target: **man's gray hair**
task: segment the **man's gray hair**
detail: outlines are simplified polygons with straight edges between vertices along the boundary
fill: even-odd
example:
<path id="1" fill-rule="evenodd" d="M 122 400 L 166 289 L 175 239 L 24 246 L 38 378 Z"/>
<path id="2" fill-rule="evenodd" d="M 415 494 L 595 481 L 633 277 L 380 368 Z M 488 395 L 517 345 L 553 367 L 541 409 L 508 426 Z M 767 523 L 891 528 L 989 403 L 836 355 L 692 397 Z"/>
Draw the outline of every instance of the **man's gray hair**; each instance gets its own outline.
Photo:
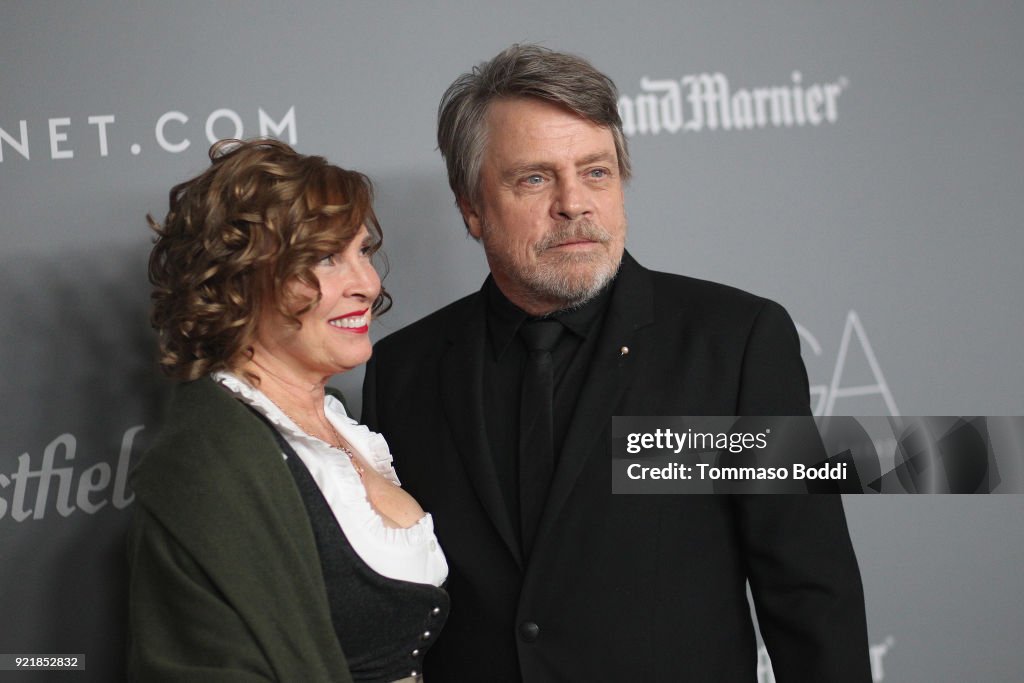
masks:
<path id="1" fill-rule="evenodd" d="M 438 111 L 438 146 L 446 162 L 450 185 L 457 198 L 476 202 L 483 155 L 487 140 L 487 114 L 490 103 L 501 98 L 533 97 L 562 106 L 595 124 L 608 128 L 613 135 L 621 180 L 627 182 L 631 174 L 628 148 L 617 107 L 618 93 L 614 82 L 581 57 L 555 51 L 533 44 L 516 44 L 458 77 L 442 96 Z"/>

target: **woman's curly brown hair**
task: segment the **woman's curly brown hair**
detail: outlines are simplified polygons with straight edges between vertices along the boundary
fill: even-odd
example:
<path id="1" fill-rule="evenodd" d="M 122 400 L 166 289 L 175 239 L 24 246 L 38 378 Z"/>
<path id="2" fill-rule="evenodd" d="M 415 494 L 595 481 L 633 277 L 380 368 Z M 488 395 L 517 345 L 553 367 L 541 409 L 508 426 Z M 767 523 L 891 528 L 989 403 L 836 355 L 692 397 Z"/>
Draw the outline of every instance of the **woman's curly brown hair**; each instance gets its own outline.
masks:
<path id="1" fill-rule="evenodd" d="M 151 323 L 159 338 L 159 364 L 166 374 L 178 380 L 193 380 L 211 372 L 232 367 L 252 353 L 250 345 L 263 306 L 271 305 L 300 327 L 299 317 L 314 307 L 320 299 L 320 285 L 312 269 L 325 255 L 342 251 L 365 224 L 377 249 L 383 236 L 372 207 L 373 187 L 366 175 L 328 164 L 323 157 L 300 155 L 283 142 L 265 139 L 247 141 L 223 140 L 210 147 L 211 168 L 171 189 L 169 211 L 162 226 L 148 215 L 148 222 L 157 235 L 149 260 L 149 279 L 153 286 Z M 301 282 L 317 292 L 316 296 L 297 299 L 288 283 Z M 376 316 L 390 308 L 390 296 L 383 289 L 371 309 Z"/>

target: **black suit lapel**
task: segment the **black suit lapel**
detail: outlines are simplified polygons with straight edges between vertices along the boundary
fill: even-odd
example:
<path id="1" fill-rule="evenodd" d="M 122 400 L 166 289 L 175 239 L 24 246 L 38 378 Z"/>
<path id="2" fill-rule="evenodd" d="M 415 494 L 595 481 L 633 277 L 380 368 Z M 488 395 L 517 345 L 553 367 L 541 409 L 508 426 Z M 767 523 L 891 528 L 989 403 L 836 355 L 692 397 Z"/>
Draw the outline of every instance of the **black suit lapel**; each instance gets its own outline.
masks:
<path id="1" fill-rule="evenodd" d="M 472 303 L 473 309 L 462 327 L 451 330 L 449 347 L 441 360 L 442 396 L 445 414 L 455 440 L 456 447 L 478 497 L 500 536 L 521 568 L 523 564 L 518 539 L 501 492 L 486 432 L 483 405 L 483 374 L 486 328 L 485 301 L 480 294 Z"/>
<path id="2" fill-rule="evenodd" d="M 627 252 L 624 256 L 589 370 L 581 388 L 580 398 L 567 432 L 538 533 L 537 544 L 541 545 L 547 532 L 557 519 L 583 468 L 590 457 L 602 457 L 607 450 L 598 440 L 609 437 L 611 417 L 624 391 L 632 379 L 637 356 L 654 350 L 634 348 L 638 330 L 654 322 L 653 288 L 649 272 L 638 264 Z"/>

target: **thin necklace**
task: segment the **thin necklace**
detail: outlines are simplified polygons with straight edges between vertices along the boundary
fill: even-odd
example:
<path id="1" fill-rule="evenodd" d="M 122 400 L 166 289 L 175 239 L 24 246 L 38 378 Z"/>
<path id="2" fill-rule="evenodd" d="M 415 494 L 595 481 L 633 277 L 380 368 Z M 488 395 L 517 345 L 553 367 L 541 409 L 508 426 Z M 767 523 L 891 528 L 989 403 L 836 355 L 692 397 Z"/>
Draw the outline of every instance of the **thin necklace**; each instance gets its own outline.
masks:
<path id="1" fill-rule="evenodd" d="M 264 396 L 298 427 L 302 431 L 308 436 L 322 441 L 332 448 L 339 450 L 347 456 L 354 469 L 358 476 L 362 479 L 365 471 L 360 462 L 356 460 L 354 452 L 347 446 L 330 419 L 325 417 L 328 426 L 334 438 L 334 442 L 325 441 L 317 437 L 301 422 L 287 411 L 267 394 L 262 392 Z"/>
<path id="2" fill-rule="evenodd" d="M 335 442 L 324 441 L 330 447 L 341 450 L 348 458 L 358 475 L 362 478 L 364 473 L 364 468 L 356 458 L 354 453 L 346 444 L 331 421 L 325 415 L 325 419 Z M 252 362 L 263 371 L 285 385 L 301 391 L 314 391 L 320 383 L 312 383 L 308 390 L 282 377 L 252 358 Z M 302 431 L 310 437 L 319 439 L 301 422 L 289 413 L 264 391 L 262 393 L 287 417 Z"/>

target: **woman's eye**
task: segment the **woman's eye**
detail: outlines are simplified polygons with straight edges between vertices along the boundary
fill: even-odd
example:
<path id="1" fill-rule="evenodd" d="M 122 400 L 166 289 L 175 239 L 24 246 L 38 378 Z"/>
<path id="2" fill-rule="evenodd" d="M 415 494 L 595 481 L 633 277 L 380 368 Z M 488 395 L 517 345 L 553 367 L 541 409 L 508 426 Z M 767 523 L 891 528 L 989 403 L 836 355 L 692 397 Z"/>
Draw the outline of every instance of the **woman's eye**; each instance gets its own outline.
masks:
<path id="1" fill-rule="evenodd" d="M 319 260 L 318 265 L 326 266 L 330 266 L 334 264 L 335 260 L 334 254 L 326 254 Z"/>

